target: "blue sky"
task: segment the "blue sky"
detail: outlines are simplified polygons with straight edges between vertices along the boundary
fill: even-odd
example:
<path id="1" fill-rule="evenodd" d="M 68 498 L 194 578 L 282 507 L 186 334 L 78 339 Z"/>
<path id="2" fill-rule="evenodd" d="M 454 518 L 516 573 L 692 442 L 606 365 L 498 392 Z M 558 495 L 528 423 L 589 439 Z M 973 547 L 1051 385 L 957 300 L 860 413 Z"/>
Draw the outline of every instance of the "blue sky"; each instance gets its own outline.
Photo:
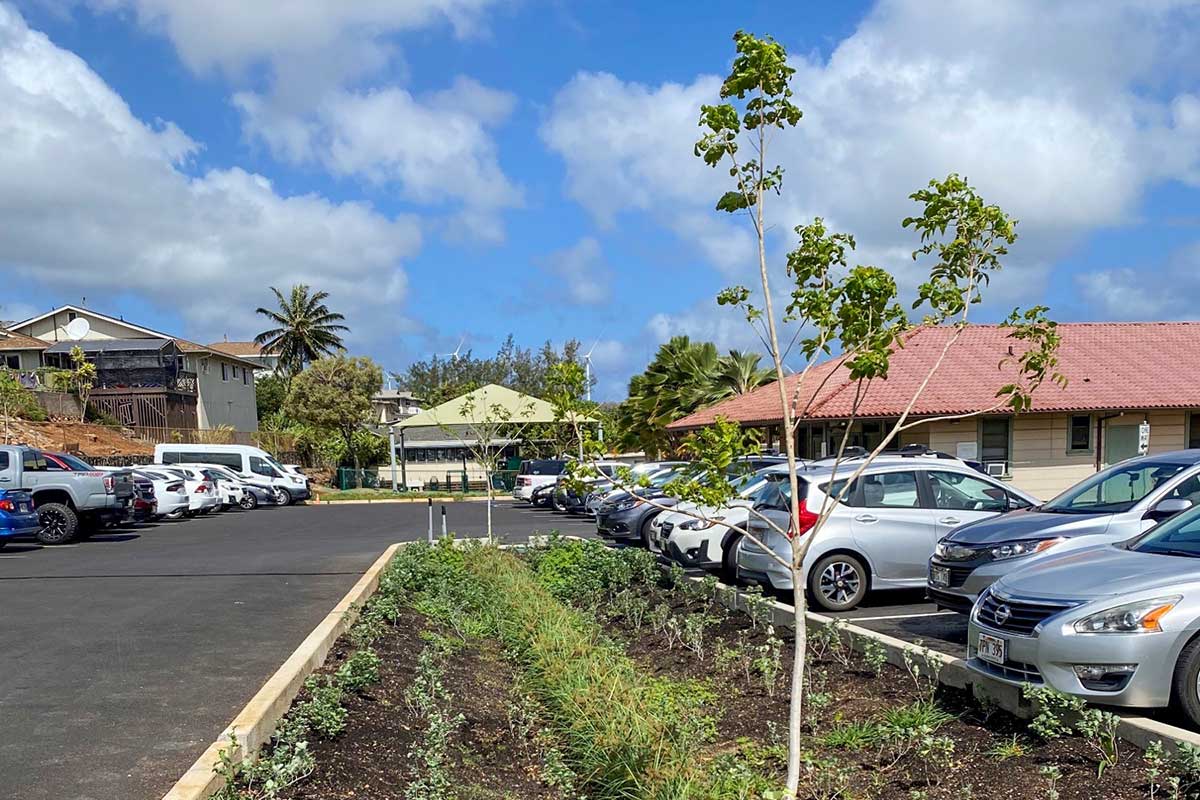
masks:
<path id="1" fill-rule="evenodd" d="M 958 170 L 1020 220 L 1021 235 L 980 319 L 994 319 L 1013 305 L 1043 302 L 1062 320 L 1192 318 L 1200 284 L 1200 107 L 1194 4 L 962 2 L 948 15 L 933 3 L 664 3 L 527 0 L 296 1 L 283 11 L 268 4 L 179 0 L 0 1 L 0 159 L 0 268 L 7 280 L 0 316 L 11 320 L 86 297 L 89 306 L 201 341 L 249 338 L 260 329 L 252 309 L 269 301 L 268 286 L 303 281 L 325 288 L 354 331 L 348 344 L 394 370 L 465 340 L 478 353 L 490 353 L 510 331 L 526 346 L 573 337 L 594 344 L 599 396 L 615 399 L 664 338 L 683 332 L 731 347 L 752 347 L 754 337 L 734 313 L 717 308 L 712 297 L 726 284 L 753 280 L 749 230 L 711 210 L 724 184 L 691 156 L 698 106 L 713 99 L 737 28 L 775 35 L 791 52 L 804 121 L 775 151 L 788 171 L 788 189 L 772 208 L 777 255 L 789 244 L 782 232 L 818 214 L 859 238 L 858 260 L 893 268 L 908 287 L 919 277 L 907 255 L 915 245 L 898 222 L 910 209 L 904 197 L 930 178 Z"/>

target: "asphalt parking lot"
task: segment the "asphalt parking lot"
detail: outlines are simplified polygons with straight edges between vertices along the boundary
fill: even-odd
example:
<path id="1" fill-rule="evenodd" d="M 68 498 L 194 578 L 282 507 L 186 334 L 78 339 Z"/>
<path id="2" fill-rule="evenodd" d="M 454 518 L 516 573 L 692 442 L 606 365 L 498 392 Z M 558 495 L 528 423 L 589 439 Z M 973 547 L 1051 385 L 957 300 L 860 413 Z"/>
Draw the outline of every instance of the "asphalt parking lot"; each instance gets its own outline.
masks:
<path id="1" fill-rule="evenodd" d="M 940 611 L 931 603 L 925 601 L 922 590 L 878 592 L 870 595 L 860 607 L 847 612 L 835 613 L 821 612 L 833 617 L 841 617 L 856 625 L 908 641 L 920 641 L 926 646 L 957 657 L 966 657 L 967 616 L 955 612 Z"/>
<path id="2" fill-rule="evenodd" d="M 156 800 L 165 792 L 389 544 L 426 536 L 427 508 L 421 503 L 272 508 L 135 527 L 55 549 L 15 542 L 0 551 L 0 602 L 5 623 L 0 630 L 0 797 L 31 800 Z M 502 502 L 494 506 L 494 530 L 509 541 L 554 529 L 587 536 L 594 524 Z M 464 537 L 486 533 L 483 502 L 447 504 L 448 529 Z"/>

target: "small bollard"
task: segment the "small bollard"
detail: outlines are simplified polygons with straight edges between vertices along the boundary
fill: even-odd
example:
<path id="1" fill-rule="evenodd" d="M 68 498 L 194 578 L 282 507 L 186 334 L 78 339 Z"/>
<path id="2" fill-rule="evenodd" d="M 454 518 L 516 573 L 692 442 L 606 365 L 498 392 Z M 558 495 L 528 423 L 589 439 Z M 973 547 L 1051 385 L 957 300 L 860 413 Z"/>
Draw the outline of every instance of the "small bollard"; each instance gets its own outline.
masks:
<path id="1" fill-rule="evenodd" d="M 443 537 L 447 536 L 447 525 L 446 510 L 445 505 L 441 505 L 441 512 L 442 534 Z"/>
<path id="2" fill-rule="evenodd" d="M 431 545 L 434 539 L 433 512 L 433 507 L 432 498 L 428 498 L 428 540 Z"/>

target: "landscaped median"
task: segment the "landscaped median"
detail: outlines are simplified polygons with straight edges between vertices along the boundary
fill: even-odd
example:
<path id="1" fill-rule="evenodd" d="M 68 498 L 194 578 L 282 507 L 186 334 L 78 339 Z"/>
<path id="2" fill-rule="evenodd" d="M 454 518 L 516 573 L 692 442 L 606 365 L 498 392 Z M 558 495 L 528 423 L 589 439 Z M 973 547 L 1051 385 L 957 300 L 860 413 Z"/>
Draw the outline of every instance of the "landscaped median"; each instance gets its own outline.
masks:
<path id="1" fill-rule="evenodd" d="M 227 782 L 218 795 L 223 800 L 282 797 L 429 800 L 504 798 L 707 800 L 779 798 L 785 755 L 791 634 L 772 624 L 779 609 L 752 591 L 733 598 L 714 579 L 694 581 L 662 572 L 646 551 L 609 549 L 596 541 L 554 539 L 521 551 L 474 543 L 411 544 L 396 551 L 354 626 L 335 644 L 330 661 L 314 674 L 255 762 L 227 756 L 217 767 Z M 1062 707 L 1062 697 L 1041 696 L 1043 711 L 1029 723 L 938 681 L 944 660 L 921 649 L 892 650 L 872 637 L 857 638 L 836 626 L 813 622 L 806 699 L 803 798 L 1132 798 L 1185 796 L 1200 780 L 1200 756 L 1188 747 L 1174 755 L 1142 750 L 1116 738 L 1115 717 Z"/>

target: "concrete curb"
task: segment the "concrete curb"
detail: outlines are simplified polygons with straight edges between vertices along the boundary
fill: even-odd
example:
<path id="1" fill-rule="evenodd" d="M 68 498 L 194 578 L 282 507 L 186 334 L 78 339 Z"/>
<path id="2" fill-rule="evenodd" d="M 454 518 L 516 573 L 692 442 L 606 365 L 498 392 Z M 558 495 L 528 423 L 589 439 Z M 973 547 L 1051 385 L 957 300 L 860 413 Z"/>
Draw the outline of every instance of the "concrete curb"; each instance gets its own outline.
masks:
<path id="1" fill-rule="evenodd" d="M 390 545 L 253 697 L 215 741 L 204 752 L 164 796 L 162 800 L 203 800 L 210 797 L 220 789 L 224 782 L 215 772 L 221 751 L 229 750 L 231 734 L 236 734 L 239 744 L 229 755 L 239 762 L 246 753 L 256 753 L 263 744 L 269 740 L 277 724 L 289 709 L 304 682 L 324 661 L 333 644 L 354 622 L 362 605 L 377 589 L 381 574 L 403 543 Z"/>
<path id="2" fill-rule="evenodd" d="M 975 697 L 994 704 L 1020 718 L 1028 719 L 1035 715 L 1037 709 L 1024 698 L 1019 688 L 993 679 L 969 669 L 966 660 L 859 626 L 840 618 L 835 618 L 809 611 L 805 616 L 809 623 L 829 626 L 835 624 L 854 649 L 861 651 L 865 640 L 873 640 L 885 649 L 889 663 L 904 668 L 904 652 L 917 657 L 920 664 L 927 656 L 940 663 L 939 682 L 947 686 L 972 692 Z M 1200 733 L 1118 709 L 1111 709 L 1121 718 L 1117 733 L 1121 738 L 1143 749 L 1155 742 L 1161 742 L 1169 752 L 1184 743 L 1200 748 Z M 720 602 L 735 610 L 746 611 L 745 593 L 739 588 L 720 583 Z M 769 599 L 773 624 L 789 628 L 793 627 L 794 610 L 792 606 Z M 689 577 L 697 582 L 701 578 Z"/>

